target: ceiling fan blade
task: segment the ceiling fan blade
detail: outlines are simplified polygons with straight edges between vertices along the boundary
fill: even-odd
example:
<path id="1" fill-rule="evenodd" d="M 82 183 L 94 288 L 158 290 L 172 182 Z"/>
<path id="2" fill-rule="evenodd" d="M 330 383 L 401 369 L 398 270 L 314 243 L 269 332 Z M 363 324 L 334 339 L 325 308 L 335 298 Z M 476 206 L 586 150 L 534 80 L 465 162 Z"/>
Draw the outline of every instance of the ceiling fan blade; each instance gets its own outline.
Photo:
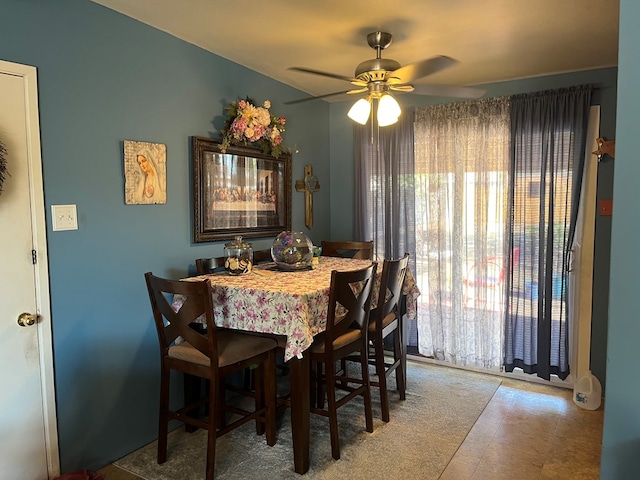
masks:
<path id="1" fill-rule="evenodd" d="M 390 82 L 403 84 L 408 83 L 428 75 L 433 74 L 458 63 L 458 61 L 446 56 L 439 56 L 408 64 L 394 71 L 389 74 Z M 391 80 L 395 78 L 395 82 Z"/>
<path id="2" fill-rule="evenodd" d="M 429 84 L 427 85 L 414 85 L 414 94 L 445 97 L 466 98 L 478 98 L 485 94 L 487 90 L 479 88 L 451 85 Z"/>
<path id="3" fill-rule="evenodd" d="M 359 80 L 341 75 L 316 70 L 302 67 L 290 67 L 287 69 L 306 73 L 313 74 L 341 80 L 349 82 L 359 82 Z"/>
<path id="4" fill-rule="evenodd" d="M 344 91 L 334 92 L 322 95 L 303 98 L 295 100 L 284 102 L 285 105 L 290 105 L 304 102 L 319 99 L 325 98 L 333 96 L 342 95 L 353 93 L 361 93 L 358 91 L 352 90 L 346 91 L 342 90 Z"/>
<path id="5" fill-rule="evenodd" d="M 414 86 L 409 84 L 404 84 L 400 85 L 390 85 L 390 90 L 400 92 L 409 93 L 414 91 Z"/>

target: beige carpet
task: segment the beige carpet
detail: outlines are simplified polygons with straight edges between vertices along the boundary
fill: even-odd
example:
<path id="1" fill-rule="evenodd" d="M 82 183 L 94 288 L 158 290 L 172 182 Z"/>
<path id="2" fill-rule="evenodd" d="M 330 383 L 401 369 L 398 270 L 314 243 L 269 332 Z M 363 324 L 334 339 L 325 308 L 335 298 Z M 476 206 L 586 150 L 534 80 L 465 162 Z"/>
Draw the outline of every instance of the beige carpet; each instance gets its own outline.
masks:
<path id="1" fill-rule="evenodd" d="M 364 430 L 364 415 L 361 401 L 355 400 L 342 407 L 339 412 L 341 459 L 335 462 L 331 456 L 327 419 L 316 415 L 311 416 L 311 439 L 310 470 L 302 477 L 294 472 L 289 413 L 284 413 L 279 426 L 277 444 L 273 447 L 267 446 L 264 437 L 255 435 L 255 423 L 249 423 L 217 440 L 216 479 L 358 479 L 409 478 L 426 480 L 438 478 L 501 383 L 498 377 L 416 362 L 409 362 L 408 369 L 407 400 L 401 403 L 396 393 L 391 394 L 391 421 L 385 425 L 380 419 L 379 397 L 373 388 L 374 432 L 370 434 Z M 200 430 L 192 434 L 185 433 L 182 427 L 170 434 L 168 460 L 163 466 L 156 463 L 156 442 L 152 443 L 115 462 L 117 466 L 149 480 L 199 480 L 204 478 L 206 432 Z"/>

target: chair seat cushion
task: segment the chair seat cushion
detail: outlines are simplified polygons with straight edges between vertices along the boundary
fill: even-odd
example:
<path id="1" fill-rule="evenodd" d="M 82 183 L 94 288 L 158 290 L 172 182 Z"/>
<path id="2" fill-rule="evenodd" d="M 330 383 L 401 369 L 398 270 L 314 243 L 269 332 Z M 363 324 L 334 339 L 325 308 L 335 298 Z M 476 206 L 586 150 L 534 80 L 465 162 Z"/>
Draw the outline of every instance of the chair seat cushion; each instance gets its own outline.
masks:
<path id="1" fill-rule="evenodd" d="M 274 339 L 236 332 L 231 330 L 217 329 L 217 344 L 219 360 L 219 368 L 239 362 L 268 351 L 276 347 L 277 343 Z M 210 359 L 186 341 L 177 345 L 171 346 L 168 353 L 170 357 L 206 366 L 210 366 Z"/>
<path id="2" fill-rule="evenodd" d="M 341 348 L 351 343 L 358 341 L 361 337 L 361 331 L 357 329 L 347 329 L 345 333 L 339 337 L 335 338 L 333 345 L 334 350 Z M 324 335 L 323 333 L 316 336 L 312 345 L 311 350 L 313 354 L 321 354 L 325 352 L 325 344 Z"/>
<path id="3" fill-rule="evenodd" d="M 243 332 L 244 334 L 249 335 L 257 336 L 259 337 L 273 339 L 277 344 L 278 349 L 282 354 L 286 346 L 287 336 L 285 335 L 277 335 L 268 333 L 256 332 Z"/>
<path id="4" fill-rule="evenodd" d="M 382 323 L 382 327 L 383 329 L 391 323 L 396 319 L 396 315 L 395 312 L 390 312 L 388 315 L 383 318 Z M 374 333 L 376 329 L 376 324 L 377 320 L 371 320 L 369 324 L 369 330 L 370 334 Z M 374 318 L 374 311 L 372 310 L 370 318 Z"/>

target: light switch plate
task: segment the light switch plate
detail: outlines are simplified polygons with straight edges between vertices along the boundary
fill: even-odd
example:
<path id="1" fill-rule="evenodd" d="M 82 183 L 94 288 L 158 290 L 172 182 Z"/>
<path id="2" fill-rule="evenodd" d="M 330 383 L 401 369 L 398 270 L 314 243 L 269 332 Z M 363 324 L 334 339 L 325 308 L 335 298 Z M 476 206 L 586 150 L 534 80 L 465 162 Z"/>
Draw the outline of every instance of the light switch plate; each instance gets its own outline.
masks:
<path id="1" fill-rule="evenodd" d="M 52 205 L 53 231 L 78 230 L 76 205 Z"/>

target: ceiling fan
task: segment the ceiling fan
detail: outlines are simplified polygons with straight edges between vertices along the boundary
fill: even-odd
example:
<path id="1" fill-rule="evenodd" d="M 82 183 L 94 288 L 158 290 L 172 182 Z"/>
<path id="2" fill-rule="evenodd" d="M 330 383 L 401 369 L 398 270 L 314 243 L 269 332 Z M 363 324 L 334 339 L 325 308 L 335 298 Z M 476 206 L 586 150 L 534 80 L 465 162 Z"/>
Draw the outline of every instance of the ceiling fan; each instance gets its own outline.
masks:
<path id="1" fill-rule="evenodd" d="M 406 93 L 411 92 L 424 95 L 464 98 L 478 98 L 484 94 L 485 90 L 470 87 L 447 85 L 416 85 L 411 84 L 416 80 L 435 73 L 459 63 L 448 56 L 437 56 L 402 66 L 395 60 L 381 57 L 381 52 L 392 43 L 392 34 L 385 32 L 372 32 L 367 35 L 368 45 L 376 51 L 376 58 L 363 61 L 356 67 L 354 78 L 303 67 L 290 67 L 291 70 L 347 81 L 357 88 L 285 102 L 287 104 L 292 104 L 339 95 L 368 93 L 366 97 L 357 101 L 349 112 L 349 117 L 363 125 L 367 123 L 374 100 L 378 100 L 378 125 L 383 126 L 395 123 L 400 115 L 400 108 L 389 92 Z"/>

